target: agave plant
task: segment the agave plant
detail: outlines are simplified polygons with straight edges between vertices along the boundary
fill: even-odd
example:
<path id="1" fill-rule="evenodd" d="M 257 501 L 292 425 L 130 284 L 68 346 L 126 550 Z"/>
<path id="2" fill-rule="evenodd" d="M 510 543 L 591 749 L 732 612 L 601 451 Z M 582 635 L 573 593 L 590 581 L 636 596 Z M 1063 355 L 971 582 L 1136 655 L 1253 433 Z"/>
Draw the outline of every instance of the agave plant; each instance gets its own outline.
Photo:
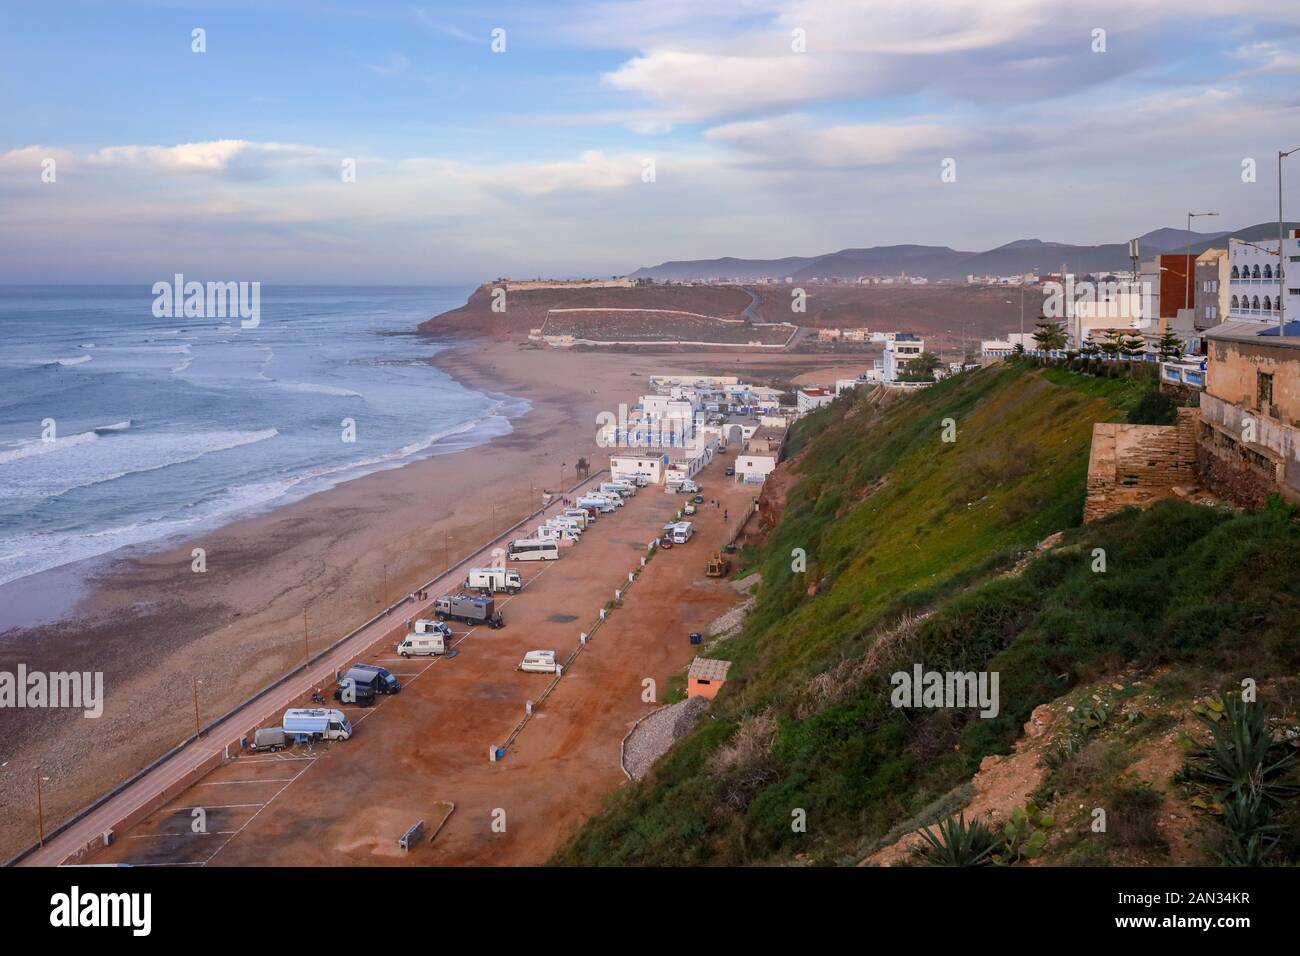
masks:
<path id="1" fill-rule="evenodd" d="M 1266 709 L 1257 703 L 1245 703 L 1238 695 L 1229 694 L 1222 701 L 1221 718 L 1203 714 L 1197 715 L 1212 732 L 1212 742 L 1202 751 L 1206 760 L 1200 774 L 1206 781 L 1224 788 L 1226 797 L 1255 792 L 1264 800 L 1276 803 L 1295 792 L 1295 788 L 1283 784 L 1279 779 L 1294 759 L 1294 754 L 1272 741 Z"/>
<path id="2" fill-rule="evenodd" d="M 991 829 L 982 821 L 976 820 L 967 824 L 963 813 L 955 817 L 951 816 L 937 824 L 937 835 L 927 828 L 916 831 L 927 841 L 913 852 L 925 866 L 989 866 L 995 851 L 999 849 L 1000 842 Z"/>

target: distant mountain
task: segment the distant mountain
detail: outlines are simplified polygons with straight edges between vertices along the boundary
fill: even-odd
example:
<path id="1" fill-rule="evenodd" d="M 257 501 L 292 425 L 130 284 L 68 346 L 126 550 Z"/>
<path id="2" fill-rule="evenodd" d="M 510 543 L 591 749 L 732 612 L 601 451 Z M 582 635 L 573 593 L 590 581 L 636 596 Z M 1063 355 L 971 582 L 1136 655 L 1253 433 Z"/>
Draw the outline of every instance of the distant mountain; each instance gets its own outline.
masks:
<path id="1" fill-rule="evenodd" d="M 1041 273 L 1056 272 L 1064 265 L 1067 271 L 1085 273 L 1130 268 L 1127 241 L 1093 246 L 1084 246 L 1022 238 L 983 252 L 959 251 L 946 246 L 898 245 L 846 249 L 818 256 L 771 259 L 726 258 L 669 262 L 631 272 L 632 277 L 679 281 L 735 278 L 748 281 L 768 277 L 802 280 L 835 278 L 850 279 L 865 275 L 909 275 L 937 279 L 961 279 L 970 274 L 1010 275 L 1036 271 Z M 1263 223 L 1235 231 L 1192 233 L 1191 251 L 1197 254 L 1213 246 L 1226 247 L 1228 237 L 1256 240 L 1276 236 L 1276 224 Z M 1185 229 L 1166 226 L 1138 237 L 1143 260 L 1159 253 L 1183 252 L 1188 237 Z"/>

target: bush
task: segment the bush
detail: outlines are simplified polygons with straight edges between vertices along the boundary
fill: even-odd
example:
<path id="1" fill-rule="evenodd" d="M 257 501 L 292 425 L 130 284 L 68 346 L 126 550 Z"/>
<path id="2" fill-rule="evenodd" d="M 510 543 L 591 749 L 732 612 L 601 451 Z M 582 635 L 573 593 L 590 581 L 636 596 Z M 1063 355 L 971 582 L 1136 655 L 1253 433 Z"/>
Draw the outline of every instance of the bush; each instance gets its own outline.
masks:
<path id="1" fill-rule="evenodd" d="M 1168 425 L 1177 422 L 1177 404 L 1174 399 L 1154 387 L 1146 391 L 1128 414 L 1127 421 L 1132 424 Z"/>

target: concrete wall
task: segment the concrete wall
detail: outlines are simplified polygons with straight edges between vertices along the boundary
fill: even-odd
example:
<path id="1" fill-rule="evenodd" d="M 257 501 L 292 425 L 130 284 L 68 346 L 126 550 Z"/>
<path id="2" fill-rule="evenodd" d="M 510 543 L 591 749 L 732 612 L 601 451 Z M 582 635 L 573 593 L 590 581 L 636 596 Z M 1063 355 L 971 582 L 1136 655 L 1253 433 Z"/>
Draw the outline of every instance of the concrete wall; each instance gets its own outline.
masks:
<path id="1" fill-rule="evenodd" d="M 1209 394 L 1225 402 L 1261 413 L 1260 418 L 1268 417 L 1286 425 L 1300 428 L 1300 350 L 1282 347 L 1211 339 L 1209 343 L 1209 362 L 1206 390 Z M 1258 373 L 1273 374 L 1273 409 L 1259 409 L 1257 402 Z"/>

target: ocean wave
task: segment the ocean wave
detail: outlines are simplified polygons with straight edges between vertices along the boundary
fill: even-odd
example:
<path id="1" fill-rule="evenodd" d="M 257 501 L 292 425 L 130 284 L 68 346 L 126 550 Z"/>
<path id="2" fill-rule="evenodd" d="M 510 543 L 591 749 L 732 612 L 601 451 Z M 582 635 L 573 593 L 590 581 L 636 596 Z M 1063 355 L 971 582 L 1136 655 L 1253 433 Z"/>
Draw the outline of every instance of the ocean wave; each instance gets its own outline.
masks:
<path id="1" fill-rule="evenodd" d="M 361 393 L 350 389 L 334 386 L 305 382 L 284 381 L 276 379 L 267 379 L 277 387 L 288 391 L 316 393 L 344 397 L 363 397 Z"/>
<path id="2" fill-rule="evenodd" d="M 186 433 L 136 433 L 129 431 L 129 423 L 118 423 L 102 434 L 95 431 L 81 433 L 49 443 L 34 442 L 0 455 L 0 464 L 8 465 L 0 473 L 0 499 L 54 498 L 74 490 L 197 460 L 205 456 L 268 440 L 280 434 L 275 428 L 252 431 L 221 431 Z"/>
<path id="3" fill-rule="evenodd" d="M 61 366 L 65 367 L 74 366 L 86 363 L 92 361 L 92 356 L 88 355 L 83 355 L 72 358 L 40 359 L 33 361 L 32 364 L 40 366 Z"/>

